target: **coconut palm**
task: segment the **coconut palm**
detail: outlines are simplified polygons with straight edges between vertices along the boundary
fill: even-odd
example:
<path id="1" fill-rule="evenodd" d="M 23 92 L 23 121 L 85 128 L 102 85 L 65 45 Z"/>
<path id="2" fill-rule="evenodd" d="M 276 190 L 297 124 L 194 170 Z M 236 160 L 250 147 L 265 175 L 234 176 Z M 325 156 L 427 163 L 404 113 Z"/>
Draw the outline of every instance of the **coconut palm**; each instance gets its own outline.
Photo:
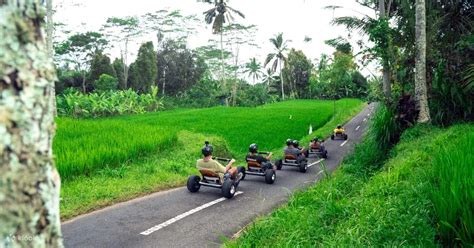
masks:
<path id="1" fill-rule="evenodd" d="M 252 78 L 253 80 L 254 85 L 256 81 L 256 80 L 260 79 L 262 75 L 261 68 L 262 70 L 261 64 L 256 61 L 256 58 L 252 58 L 249 63 L 246 63 L 244 73 L 248 73 L 248 76 Z"/>
<path id="2" fill-rule="evenodd" d="M 245 19 L 245 15 L 241 12 L 227 5 L 226 0 L 201 0 L 204 2 L 214 4 L 214 7 L 204 12 L 206 24 L 212 24 L 212 29 L 214 34 L 220 34 L 221 56 L 221 66 L 222 74 L 221 76 L 223 81 L 224 75 L 224 60 L 223 39 L 223 31 L 224 33 L 223 27 L 224 23 L 231 23 L 235 19 L 232 13 L 236 14 Z"/>
<path id="3" fill-rule="evenodd" d="M 270 39 L 270 41 L 274 47 L 274 52 L 267 55 L 264 66 L 266 67 L 272 60 L 273 62 L 271 68 L 274 73 L 277 69 L 277 67 L 279 67 L 281 82 L 281 92 L 283 101 L 285 99 L 284 88 L 284 82 L 282 74 L 282 63 L 286 63 L 287 59 L 284 53 L 287 49 L 287 43 L 288 42 L 283 39 L 283 33 L 280 33 L 273 38 Z"/>

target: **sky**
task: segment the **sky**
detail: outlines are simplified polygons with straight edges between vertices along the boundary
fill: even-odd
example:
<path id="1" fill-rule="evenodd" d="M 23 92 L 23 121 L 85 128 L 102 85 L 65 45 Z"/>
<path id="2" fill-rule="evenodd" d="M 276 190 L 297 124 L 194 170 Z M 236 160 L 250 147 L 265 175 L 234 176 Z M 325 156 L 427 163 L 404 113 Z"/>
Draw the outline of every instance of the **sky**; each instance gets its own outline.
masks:
<path id="1" fill-rule="evenodd" d="M 248 61 L 255 56 L 262 65 L 266 56 L 272 49 L 269 39 L 282 31 L 284 39 L 291 40 L 288 46 L 304 52 L 312 61 L 316 61 L 322 53 L 331 55 L 335 49 L 324 44 L 325 40 L 336 38 L 340 36 L 347 39 L 352 43 L 355 53 L 359 52 L 356 42 L 362 37 L 356 32 L 350 34 L 343 26 L 334 26 L 330 24 L 333 17 L 346 16 L 360 16 L 364 14 L 374 17 L 376 12 L 368 8 L 359 5 L 353 0 L 229 0 L 228 5 L 244 13 L 245 19 L 237 17 L 235 22 L 246 25 L 255 24 L 259 30 L 254 34 L 259 48 L 248 48 L 241 50 L 239 56 L 242 64 Z M 90 31 L 98 31 L 109 16 L 139 16 L 146 13 L 163 9 L 170 10 L 179 10 L 186 15 L 194 14 L 203 20 L 203 24 L 195 35 L 189 36 L 188 45 L 192 48 L 207 45 L 209 39 L 218 39 L 218 35 L 213 35 L 210 26 L 204 24 L 203 12 L 211 8 L 211 4 L 190 0 L 135 0 L 131 1 L 121 0 L 58 0 L 55 4 L 56 8 L 55 21 L 66 24 L 68 29 L 75 32 Z M 134 43 L 131 48 L 132 54 L 131 58 L 134 59 L 140 43 L 151 40 L 155 40 L 154 36 L 146 36 Z M 378 70 L 374 64 L 361 72 L 368 77 L 372 73 L 379 74 Z M 118 49 L 113 49 L 108 52 L 111 57 L 119 57 Z M 324 8 L 327 6 L 343 6 L 334 10 Z M 303 42 L 306 36 L 312 38 L 311 42 Z"/>

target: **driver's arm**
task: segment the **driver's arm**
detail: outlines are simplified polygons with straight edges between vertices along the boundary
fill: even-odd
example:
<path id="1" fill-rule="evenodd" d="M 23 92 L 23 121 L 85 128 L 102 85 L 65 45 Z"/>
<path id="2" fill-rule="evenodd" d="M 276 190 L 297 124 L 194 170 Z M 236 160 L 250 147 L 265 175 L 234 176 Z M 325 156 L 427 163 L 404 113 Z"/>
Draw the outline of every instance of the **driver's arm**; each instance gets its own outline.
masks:
<path id="1" fill-rule="evenodd" d="M 268 160 L 270 160 L 272 156 L 273 153 L 271 152 L 269 152 L 266 158 Z"/>
<path id="2" fill-rule="evenodd" d="M 225 168 L 226 172 L 230 170 L 232 167 L 232 165 L 235 161 L 235 159 L 231 159 L 231 161 L 227 164 Z"/>

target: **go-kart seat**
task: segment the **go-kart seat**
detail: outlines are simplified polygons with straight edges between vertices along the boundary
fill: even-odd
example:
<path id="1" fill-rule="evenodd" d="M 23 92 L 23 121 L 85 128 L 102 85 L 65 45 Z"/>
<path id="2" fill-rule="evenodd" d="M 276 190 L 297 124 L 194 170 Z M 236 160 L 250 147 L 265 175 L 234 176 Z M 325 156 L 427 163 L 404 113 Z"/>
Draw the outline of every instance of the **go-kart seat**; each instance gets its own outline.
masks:
<path id="1" fill-rule="evenodd" d="M 288 160 L 297 160 L 297 159 L 296 155 L 292 154 L 285 154 L 285 159 Z"/>
<path id="2" fill-rule="evenodd" d="M 257 162 L 257 160 L 251 159 L 247 159 L 247 163 L 248 167 L 253 167 L 260 168 L 262 167 L 260 163 Z"/>
<path id="3" fill-rule="evenodd" d="M 219 174 L 211 170 L 207 169 L 199 169 L 199 171 L 205 180 L 213 181 L 217 182 L 221 182 L 222 178 Z"/>

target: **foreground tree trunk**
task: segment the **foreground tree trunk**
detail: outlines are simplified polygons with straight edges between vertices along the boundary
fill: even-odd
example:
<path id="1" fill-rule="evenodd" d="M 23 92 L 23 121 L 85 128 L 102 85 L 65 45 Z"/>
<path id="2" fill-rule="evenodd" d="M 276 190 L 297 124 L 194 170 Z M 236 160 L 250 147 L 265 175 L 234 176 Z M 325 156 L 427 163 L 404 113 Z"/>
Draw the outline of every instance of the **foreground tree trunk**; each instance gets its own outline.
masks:
<path id="1" fill-rule="evenodd" d="M 415 98 L 418 106 L 419 114 L 418 119 L 418 123 L 426 123 L 430 122 L 430 116 L 428 102 L 427 97 L 426 74 L 426 13 L 425 0 L 416 0 L 416 55 L 415 90 Z"/>
<path id="2" fill-rule="evenodd" d="M 59 177 L 54 167 L 52 157 L 51 141 L 54 134 L 54 118 L 49 99 L 55 75 L 54 68 L 48 55 L 41 27 L 43 23 L 45 12 L 40 0 L 0 0 L 0 184 L 0 247 L 62 247 L 62 242 L 60 229 L 59 208 Z"/>

